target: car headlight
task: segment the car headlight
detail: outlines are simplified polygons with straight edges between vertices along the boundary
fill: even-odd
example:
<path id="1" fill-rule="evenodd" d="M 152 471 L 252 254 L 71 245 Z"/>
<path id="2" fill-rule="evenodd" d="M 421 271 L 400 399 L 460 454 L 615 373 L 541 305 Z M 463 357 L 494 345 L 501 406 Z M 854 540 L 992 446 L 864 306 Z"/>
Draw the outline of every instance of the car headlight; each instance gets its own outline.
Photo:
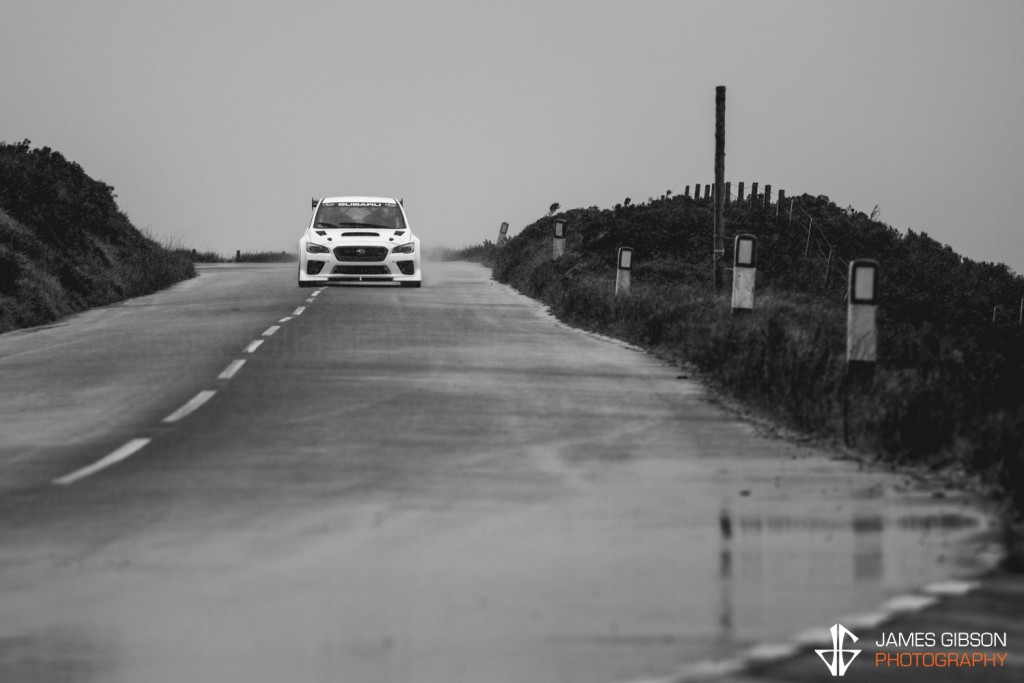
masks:
<path id="1" fill-rule="evenodd" d="M 331 252 L 327 247 L 320 245 L 312 243 L 307 243 L 306 248 L 307 253 L 320 254 L 326 254 Z"/>
<path id="2" fill-rule="evenodd" d="M 392 250 L 392 253 L 409 254 L 414 253 L 415 244 L 414 242 L 410 242 L 396 247 Z"/>

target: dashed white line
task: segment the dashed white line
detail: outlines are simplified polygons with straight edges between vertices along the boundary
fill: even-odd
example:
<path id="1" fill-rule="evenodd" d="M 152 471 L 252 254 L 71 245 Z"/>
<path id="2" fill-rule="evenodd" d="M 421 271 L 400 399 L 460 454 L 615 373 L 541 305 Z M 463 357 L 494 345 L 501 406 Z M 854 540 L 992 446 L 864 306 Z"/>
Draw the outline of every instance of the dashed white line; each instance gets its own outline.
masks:
<path id="1" fill-rule="evenodd" d="M 976 581 L 949 580 L 935 583 L 925 587 L 924 592 L 931 595 L 948 596 L 962 596 L 976 589 L 981 584 Z"/>
<path id="2" fill-rule="evenodd" d="M 323 290 L 321 289 L 319 289 L 311 293 L 311 297 L 317 297 Z"/>
<path id="3" fill-rule="evenodd" d="M 281 328 L 277 325 L 273 325 L 263 332 L 261 336 L 271 336 Z"/>
<path id="4" fill-rule="evenodd" d="M 292 316 L 297 316 L 301 315 L 304 311 L 305 310 L 305 306 L 298 306 L 292 314 Z"/>
<path id="5" fill-rule="evenodd" d="M 218 379 L 224 380 L 231 379 L 246 362 L 244 359 L 235 359 L 219 374 Z"/>
<path id="6" fill-rule="evenodd" d="M 258 339 L 251 342 L 245 349 L 245 353 L 251 353 L 255 352 L 264 341 L 263 339 Z"/>
<path id="7" fill-rule="evenodd" d="M 310 297 L 305 300 L 307 304 L 308 303 L 312 303 L 316 300 L 314 298 Z"/>
<path id="8" fill-rule="evenodd" d="M 69 485 L 129 457 L 137 452 L 152 440 L 148 438 L 138 438 L 129 441 L 103 458 L 93 464 L 53 481 L 56 485 Z"/>
<path id="9" fill-rule="evenodd" d="M 903 595 L 891 599 L 882 605 L 883 609 L 896 613 L 911 611 L 917 611 L 931 606 L 937 602 L 937 598 L 932 596 L 908 595 Z"/>
<path id="10" fill-rule="evenodd" d="M 189 401 L 164 419 L 163 423 L 172 423 L 180 420 L 192 413 L 204 404 L 214 396 L 217 391 L 209 390 L 205 390 L 200 392 Z"/>
<path id="11" fill-rule="evenodd" d="M 293 318 L 289 316 L 286 316 L 278 321 L 278 323 L 284 323 L 289 321 Z"/>

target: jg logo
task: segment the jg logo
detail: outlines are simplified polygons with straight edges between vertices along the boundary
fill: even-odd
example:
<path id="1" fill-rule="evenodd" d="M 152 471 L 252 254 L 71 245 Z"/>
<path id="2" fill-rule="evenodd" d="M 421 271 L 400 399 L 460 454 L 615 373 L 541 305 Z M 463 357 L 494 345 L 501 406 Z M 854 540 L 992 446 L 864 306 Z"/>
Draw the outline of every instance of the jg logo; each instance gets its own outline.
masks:
<path id="1" fill-rule="evenodd" d="M 861 650 L 844 649 L 844 642 L 847 635 L 854 643 L 858 640 L 857 636 L 843 626 L 837 623 L 830 628 L 833 646 L 831 650 L 825 649 L 814 650 L 826 665 L 833 677 L 843 677 L 848 669 Z M 827 658 L 831 655 L 831 661 Z M 849 660 L 845 656 L 849 654 Z"/>

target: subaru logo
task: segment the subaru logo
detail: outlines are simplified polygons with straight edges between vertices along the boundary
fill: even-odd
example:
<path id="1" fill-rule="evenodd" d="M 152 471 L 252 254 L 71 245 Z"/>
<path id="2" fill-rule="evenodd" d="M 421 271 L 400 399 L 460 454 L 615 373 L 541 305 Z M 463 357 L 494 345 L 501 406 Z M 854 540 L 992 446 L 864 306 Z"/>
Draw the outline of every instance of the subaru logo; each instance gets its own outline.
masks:
<path id="1" fill-rule="evenodd" d="M 358 248 L 357 250 L 356 248 L 356 254 L 361 256 L 366 254 L 367 253 L 366 249 L 362 248 Z"/>

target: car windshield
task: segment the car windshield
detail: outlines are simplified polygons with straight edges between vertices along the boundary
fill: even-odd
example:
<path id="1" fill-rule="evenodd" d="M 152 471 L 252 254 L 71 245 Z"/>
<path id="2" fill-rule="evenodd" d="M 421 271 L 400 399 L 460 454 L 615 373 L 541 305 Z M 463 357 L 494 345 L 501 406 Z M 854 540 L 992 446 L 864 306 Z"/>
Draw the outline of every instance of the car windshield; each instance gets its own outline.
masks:
<path id="1" fill-rule="evenodd" d="M 381 202 L 355 202 L 339 201 L 337 202 L 322 202 L 319 207 L 314 222 L 316 227 L 325 228 L 345 228 L 360 227 L 401 230 L 405 229 L 405 225 L 402 212 L 398 204 Z"/>

